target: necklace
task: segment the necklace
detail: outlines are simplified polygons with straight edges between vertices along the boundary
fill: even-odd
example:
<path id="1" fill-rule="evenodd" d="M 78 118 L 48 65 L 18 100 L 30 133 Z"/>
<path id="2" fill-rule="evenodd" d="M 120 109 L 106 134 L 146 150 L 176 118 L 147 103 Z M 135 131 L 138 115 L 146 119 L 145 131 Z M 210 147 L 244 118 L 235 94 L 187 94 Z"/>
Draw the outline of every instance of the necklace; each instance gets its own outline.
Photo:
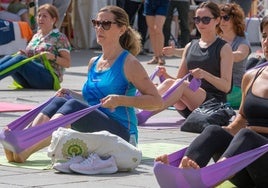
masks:
<path id="1" fill-rule="evenodd" d="M 99 71 L 102 71 L 107 69 L 111 67 L 111 66 L 114 62 L 116 59 L 118 55 L 118 53 L 115 53 L 111 55 L 108 57 L 109 56 L 105 56 L 103 55 L 101 59 L 98 63 L 97 67 Z M 119 55 L 121 53 L 120 51 Z"/>
<path id="2" fill-rule="evenodd" d="M 110 63 L 109 62 L 111 61 L 107 60 L 106 61 L 106 62 L 103 61 L 98 63 L 98 70 L 101 71 L 108 69 L 110 67 Z"/>

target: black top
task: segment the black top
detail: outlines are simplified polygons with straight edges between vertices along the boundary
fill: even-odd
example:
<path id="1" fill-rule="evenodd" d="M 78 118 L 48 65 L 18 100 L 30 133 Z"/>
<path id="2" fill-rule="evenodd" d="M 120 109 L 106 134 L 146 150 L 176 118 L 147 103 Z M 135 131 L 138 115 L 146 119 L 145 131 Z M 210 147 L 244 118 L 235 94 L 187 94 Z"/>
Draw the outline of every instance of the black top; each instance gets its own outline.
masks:
<path id="1" fill-rule="evenodd" d="M 186 56 L 187 66 L 188 70 L 194 69 L 196 68 L 200 68 L 218 77 L 220 77 L 221 73 L 221 61 L 220 52 L 222 48 L 226 43 L 227 42 L 219 38 L 217 38 L 214 43 L 213 43 L 207 48 L 201 48 L 199 44 L 199 39 L 192 40 L 192 41 L 188 49 Z M 202 82 L 201 87 L 207 92 L 207 96 L 215 97 L 215 98 L 219 100 L 219 101 L 226 102 L 226 96 L 227 94 L 222 91 L 221 91 L 211 84 L 204 79 L 202 79 Z"/>
<path id="2" fill-rule="evenodd" d="M 268 111 L 268 98 L 264 98 L 260 97 L 257 96 L 252 93 L 252 86 L 255 81 L 264 69 L 265 68 L 260 68 L 255 77 L 245 97 L 244 108 L 244 113 L 249 125 L 256 126 L 263 126 L 268 127 L 268 115 L 267 117 Z"/>

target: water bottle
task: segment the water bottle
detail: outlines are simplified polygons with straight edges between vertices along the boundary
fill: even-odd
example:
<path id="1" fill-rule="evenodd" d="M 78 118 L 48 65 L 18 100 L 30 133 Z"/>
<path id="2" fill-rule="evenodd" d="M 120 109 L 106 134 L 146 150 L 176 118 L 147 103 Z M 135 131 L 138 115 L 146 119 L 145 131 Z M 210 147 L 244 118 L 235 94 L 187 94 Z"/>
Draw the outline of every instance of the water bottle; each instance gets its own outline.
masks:
<path id="1" fill-rule="evenodd" d="M 134 146 L 136 147 L 137 145 L 136 137 L 135 134 L 131 134 L 130 136 L 129 143 Z"/>

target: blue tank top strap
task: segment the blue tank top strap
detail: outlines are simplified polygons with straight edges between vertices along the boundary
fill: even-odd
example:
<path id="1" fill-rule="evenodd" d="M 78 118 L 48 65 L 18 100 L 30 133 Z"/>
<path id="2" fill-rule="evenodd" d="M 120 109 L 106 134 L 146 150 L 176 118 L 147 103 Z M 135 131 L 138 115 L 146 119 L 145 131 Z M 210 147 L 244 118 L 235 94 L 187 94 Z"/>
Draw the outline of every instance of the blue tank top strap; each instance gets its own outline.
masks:
<path id="1" fill-rule="evenodd" d="M 95 60 L 92 65 L 92 70 L 97 70 L 95 68 L 97 63 L 101 57 L 102 55 L 102 54 L 98 56 Z"/>
<path id="2" fill-rule="evenodd" d="M 125 60 L 129 53 L 127 50 L 123 50 L 119 56 L 116 61 L 121 63 L 119 64 L 121 65 L 125 63 Z"/>
<path id="3" fill-rule="evenodd" d="M 125 50 L 123 50 L 116 60 L 116 64 L 119 64 L 115 66 L 121 66 L 125 61 L 125 59 L 129 53 L 129 51 Z M 103 54 L 102 54 L 100 55 L 99 55 L 93 63 L 92 66 L 93 70 L 97 70 L 95 68 L 97 63 Z"/>

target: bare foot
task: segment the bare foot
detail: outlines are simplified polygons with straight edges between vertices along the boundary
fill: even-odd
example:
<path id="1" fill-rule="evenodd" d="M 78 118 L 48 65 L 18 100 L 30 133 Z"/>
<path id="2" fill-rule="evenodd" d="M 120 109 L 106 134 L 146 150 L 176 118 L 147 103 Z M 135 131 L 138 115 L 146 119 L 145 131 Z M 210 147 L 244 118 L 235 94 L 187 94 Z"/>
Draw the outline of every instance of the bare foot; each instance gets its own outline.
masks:
<path id="1" fill-rule="evenodd" d="M 169 164 L 168 156 L 169 155 L 166 154 L 156 157 L 155 161 L 161 162 L 165 164 Z"/>
<path id="2" fill-rule="evenodd" d="M 9 163 L 10 162 L 14 162 L 13 152 L 5 148 L 4 149 L 5 155 Z M 3 130 L 5 132 L 10 132 L 11 131 L 8 127 L 4 127 Z"/>
<path id="3" fill-rule="evenodd" d="M 29 149 L 29 148 L 22 151 L 19 153 L 13 153 L 14 162 L 19 163 L 24 163 L 29 157 L 31 153 L 30 154 Z"/>
<path id="4" fill-rule="evenodd" d="M 10 162 L 14 162 L 15 161 L 13 156 L 13 152 L 4 148 L 5 155 L 9 163 Z"/>
<path id="5" fill-rule="evenodd" d="M 184 156 L 181 161 L 181 164 L 180 162 L 179 168 L 188 168 L 199 169 L 200 167 L 197 163 L 188 157 L 186 156 Z"/>

